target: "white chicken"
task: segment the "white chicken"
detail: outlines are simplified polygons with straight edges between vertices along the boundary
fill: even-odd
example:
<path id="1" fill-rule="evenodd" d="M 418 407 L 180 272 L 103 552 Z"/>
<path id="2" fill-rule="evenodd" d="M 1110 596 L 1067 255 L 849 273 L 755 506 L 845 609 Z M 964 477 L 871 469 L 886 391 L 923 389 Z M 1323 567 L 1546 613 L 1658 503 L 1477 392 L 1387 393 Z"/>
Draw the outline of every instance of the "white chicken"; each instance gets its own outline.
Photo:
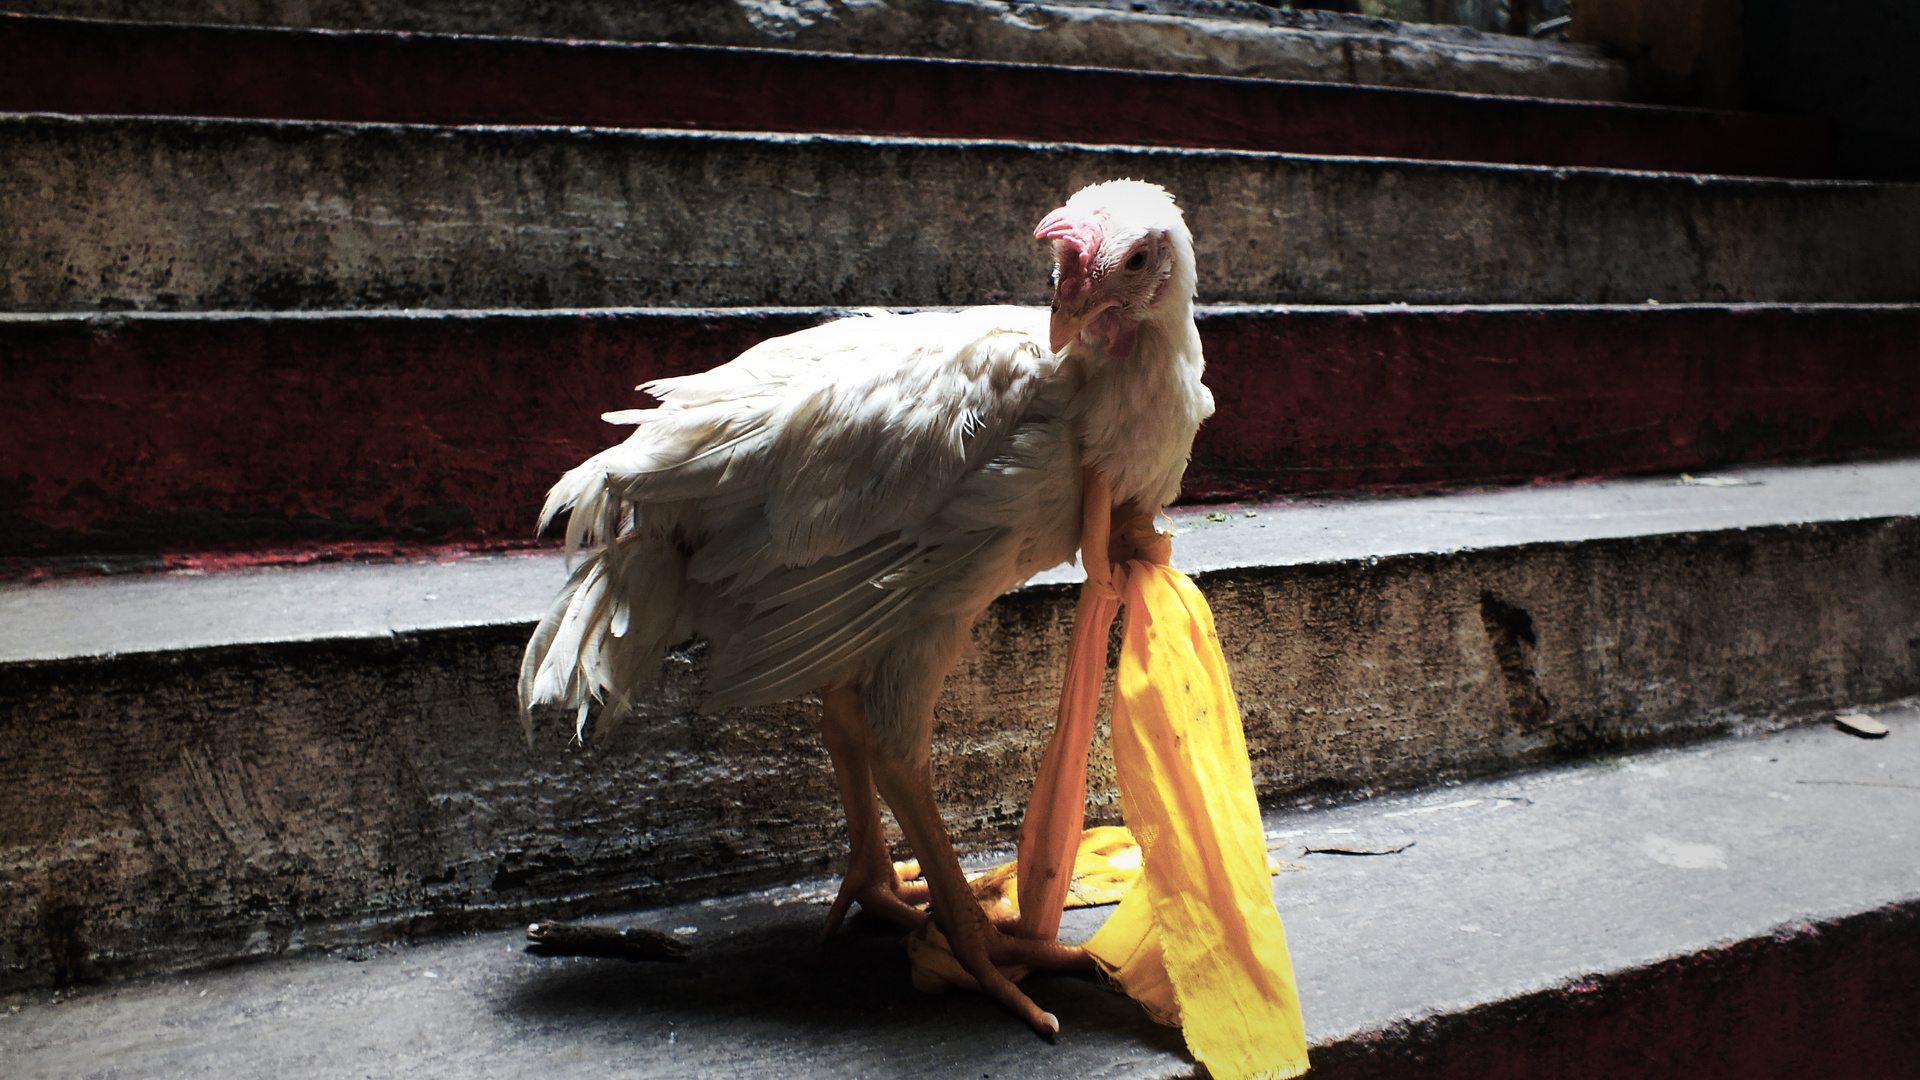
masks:
<path id="1" fill-rule="evenodd" d="M 1080 949 L 1002 933 L 974 903 L 933 796 L 929 751 L 935 700 L 979 616 L 993 599 L 1040 570 L 1068 561 L 1083 541 L 1083 504 L 1096 510 L 1087 516 L 1089 576 L 1105 580 L 1109 535 L 1124 536 L 1176 496 L 1198 425 L 1213 411 L 1192 311 L 1196 277 L 1190 236 L 1175 202 L 1160 186 L 1122 179 L 1085 188 L 1039 223 L 1035 237 L 1052 241 L 1056 262 L 1053 313 L 1015 307 L 850 317 L 759 344 L 716 370 L 647 383 L 659 408 L 606 414 L 610 422 L 638 425 L 632 437 L 569 471 L 548 496 L 540 525 L 569 510 L 568 551 L 594 545 L 528 643 L 519 687 L 523 710 L 547 702 L 576 709 L 581 734 L 595 702 L 603 705 L 601 724 L 616 722 L 655 681 L 668 647 L 696 636 L 711 642 L 704 712 L 821 693 L 824 735 L 848 817 L 852 859 L 826 930 L 834 931 L 852 902 L 911 927 L 925 920 L 890 864 L 874 790 L 886 799 L 924 871 L 934 919 L 962 965 L 987 991 L 1047 1035 L 1059 1026 L 993 966 L 1089 967 Z"/>

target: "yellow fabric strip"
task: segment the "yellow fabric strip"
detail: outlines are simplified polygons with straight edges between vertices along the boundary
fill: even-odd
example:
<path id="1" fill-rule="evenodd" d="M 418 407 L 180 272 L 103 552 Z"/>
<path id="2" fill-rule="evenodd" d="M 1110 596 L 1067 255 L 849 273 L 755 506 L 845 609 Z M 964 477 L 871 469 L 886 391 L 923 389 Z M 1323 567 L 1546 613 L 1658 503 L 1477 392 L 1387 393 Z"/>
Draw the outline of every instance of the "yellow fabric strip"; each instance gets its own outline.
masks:
<path id="1" fill-rule="evenodd" d="M 1087 947 L 1111 977 L 1158 1019 L 1182 1026 L 1189 1051 L 1218 1080 L 1286 1080 L 1308 1069 L 1303 1021 L 1282 925 L 1273 904 L 1264 836 L 1237 706 L 1209 607 L 1191 580 L 1168 567 L 1137 560 L 1127 566 L 1124 628 L 1111 728 L 1123 813 L 1144 854 L 1142 877 Z"/>

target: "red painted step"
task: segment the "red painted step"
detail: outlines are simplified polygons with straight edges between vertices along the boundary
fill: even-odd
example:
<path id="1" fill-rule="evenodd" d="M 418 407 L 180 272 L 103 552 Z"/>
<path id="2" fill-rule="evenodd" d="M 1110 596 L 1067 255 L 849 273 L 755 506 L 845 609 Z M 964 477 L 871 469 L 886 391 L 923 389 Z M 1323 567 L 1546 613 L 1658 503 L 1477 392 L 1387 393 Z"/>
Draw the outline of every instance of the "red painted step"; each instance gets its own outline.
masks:
<path id="1" fill-rule="evenodd" d="M 0 549 L 15 575 L 71 557 L 127 552 L 290 549 L 354 542 L 496 546 L 528 542 L 537 504 L 561 471 L 626 434 L 596 419 L 604 411 L 643 404 L 632 388 L 647 378 L 708 368 L 764 337 L 811 325 L 821 314 L 796 310 L 455 313 L 220 316 L 11 317 L 0 334 L 0 382 L 9 421 L 0 426 Z M 1920 450 L 1920 305 L 1478 308 L 1206 309 L 1200 320 L 1218 412 L 1202 429 L 1185 496 L 1193 500 L 1705 469 L 1733 463 L 1847 459 Z"/>
<path id="2" fill-rule="evenodd" d="M 649 44 L 596 43 L 433 35 L 153 25 L 0 15 L 0 110 L 432 124 L 540 124 L 866 134 L 1131 144 L 1810 178 L 1831 171 L 1831 124 L 1822 118 L 1029 65 Z"/>

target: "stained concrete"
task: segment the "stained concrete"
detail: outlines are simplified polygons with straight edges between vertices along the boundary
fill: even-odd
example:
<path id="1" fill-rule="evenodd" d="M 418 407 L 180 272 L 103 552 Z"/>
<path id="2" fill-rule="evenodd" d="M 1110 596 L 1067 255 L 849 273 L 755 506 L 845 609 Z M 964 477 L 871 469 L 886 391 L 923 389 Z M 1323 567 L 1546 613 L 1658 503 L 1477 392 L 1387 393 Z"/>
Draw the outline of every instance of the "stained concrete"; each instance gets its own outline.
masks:
<path id="1" fill-rule="evenodd" d="M 1090 66 L 1591 100 L 1624 100 L 1629 90 L 1627 68 L 1597 48 L 1536 41 L 1451 27 L 1411 25 L 1318 12 L 1285 12 L 1253 3 L 1165 0 L 1148 2 L 1011 4 L 982 0 L 888 0 L 775 3 L 758 0 L 707 0 L 669 4 L 590 3 L 509 6 L 461 0 L 12 0 L 10 11 L 146 21 L 413 31 L 579 39 L 647 41 Z"/>
<path id="2" fill-rule="evenodd" d="M 1267 816 L 1273 855 L 1307 867 L 1274 878 L 1319 1077 L 1799 1077 L 1899 1078 L 1920 1046 L 1910 1013 L 1920 1002 L 1914 965 L 1920 924 L 1920 713 L 1909 707 L 1882 712 L 1893 733 L 1872 743 L 1822 725 L 1325 808 L 1290 808 Z M 777 891 L 625 914 L 610 921 L 684 931 L 695 952 L 685 966 L 532 958 L 515 930 L 336 951 L 176 977 L 6 994 L 0 1028 L 11 1077 L 73 1079 L 128 1075 L 209 1076 L 855 1076 L 1192 1077 L 1179 1037 L 1087 978 L 1032 976 L 1025 986 L 1064 1026 L 1050 1045 L 976 994 L 916 994 L 894 934 L 861 916 L 831 945 L 812 943 L 831 882 L 817 877 Z M 1401 846 L 1400 854 L 1369 858 L 1301 854 L 1306 847 Z M 1069 912 L 1063 936 L 1087 936 L 1109 909 Z"/>
<path id="3" fill-rule="evenodd" d="M 819 309 L 671 309 L 0 315 L 0 376 L 14 422 L 0 425 L 0 578 L 366 557 L 369 550 L 528 546 L 541 502 L 557 476 L 628 433 L 599 419 L 607 409 L 646 404 L 635 385 L 722 365 L 755 343 L 845 313 Z M 1181 498 L 1202 502 L 1704 471 L 1761 462 L 1845 460 L 1920 453 L 1920 305 L 1641 305 L 1599 307 L 1206 307 L 1195 312 L 1217 410 L 1199 430 Z"/>
<path id="4" fill-rule="evenodd" d="M 699 652 L 676 661 L 642 713 L 602 743 L 570 747 L 566 718 L 541 716 L 531 747 L 523 742 L 511 695 L 526 624 L 502 623 L 375 636 L 11 663 L 0 667 L 0 824 L 13 839 L 0 892 L 0 980 L 12 985 L 157 970 L 233 956 L 380 938 L 409 928 L 502 925 L 538 910 L 580 910 L 748 889 L 822 870 L 839 851 L 837 803 L 808 702 L 698 717 Z M 1762 730 L 1837 707 L 1920 693 L 1920 518 L 1896 516 L 1696 530 L 1216 570 L 1199 578 L 1216 615 L 1242 707 L 1256 783 L 1266 798 L 1399 787 L 1726 731 Z M 935 712 L 937 793 L 962 844 L 976 848 L 1009 840 L 1054 714 L 1074 594 L 1066 585 L 1041 585 L 1002 598 L 984 619 Z M 1092 763 L 1092 814 L 1109 821 L 1118 809 L 1103 741 Z"/>
<path id="5" fill-rule="evenodd" d="M 16 311 L 770 305 L 1045 303 L 1050 255 L 1029 236 L 1031 223 L 1087 182 L 1125 176 L 1155 179 L 1180 197 L 1197 240 L 1200 298 L 1207 303 L 1627 303 L 1687 301 L 1900 302 L 1920 298 L 1920 185 L 1785 181 L 1213 151 L 932 140 L 528 128 L 500 129 L 0 115 L 0 309 Z"/>

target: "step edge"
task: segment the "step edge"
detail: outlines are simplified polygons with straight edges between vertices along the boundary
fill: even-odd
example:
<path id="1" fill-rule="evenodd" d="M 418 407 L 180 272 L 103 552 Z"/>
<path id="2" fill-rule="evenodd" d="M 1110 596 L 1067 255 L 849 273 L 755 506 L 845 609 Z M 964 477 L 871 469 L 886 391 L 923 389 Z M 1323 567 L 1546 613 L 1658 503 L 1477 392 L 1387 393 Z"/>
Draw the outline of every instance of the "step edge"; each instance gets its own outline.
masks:
<path id="1" fill-rule="evenodd" d="M 1497 492 L 1348 500 L 1315 504 L 1289 502 L 1178 508 L 1171 516 L 1177 562 L 1198 581 L 1512 552 L 1516 555 L 1682 537 L 1900 522 L 1920 518 L 1920 458 L 1891 461 L 1808 466 L 1767 466 L 1724 470 L 1714 475 L 1748 481 L 1725 488 L 1680 483 L 1666 477 L 1527 487 Z M 0 586 L 0 610 L 35 628 L 29 640 L 0 643 L 0 668 L 108 662 L 118 658 L 201 656 L 228 649 L 400 641 L 414 636 L 531 629 L 565 578 L 561 553 L 477 554 L 457 559 L 309 565 L 207 573 L 194 571 L 98 578 L 65 578 Z M 333 618 L 359 627 L 332 632 L 261 632 L 236 638 L 207 633 L 181 644 L 48 646 L 46 613 L 66 610 L 73 597 L 94 590 L 95 603 L 119 612 L 178 610 L 180 589 L 204 588 L 249 594 L 244 606 L 288 595 L 289 586 L 337 583 L 370 571 L 380 582 L 359 584 L 389 601 L 410 582 L 422 591 L 463 571 L 490 575 L 495 599 L 504 580 L 517 586 L 513 598 L 498 602 L 513 610 L 476 616 L 396 617 L 385 607 L 368 619 L 369 601 L 361 601 Z M 1267 512 L 1292 513 L 1335 522 L 1349 513 L 1403 515 L 1407 522 L 1429 522 L 1433 511 L 1490 514 L 1497 511 L 1450 510 L 1439 503 L 1487 505 L 1566 502 L 1588 495 L 1624 497 L 1696 486 L 1704 496 L 1775 485 L 1786 490 L 1748 496 L 1802 505 L 1791 484 L 1825 488 L 1836 475 L 1863 470 L 1876 498 L 1857 497 L 1857 508 L 1713 518 L 1713 503 L 1678 512 L 1706 522 L 1695 527 L 1658 520 L 1648 528 L 1625 512 L 1603 524 L 1590 520 L 1586 536 L 1552 535 L 1554 515 L 1543 513 L 1512 538 L 1476 543 L 1417 528 L 1412 538 L 1332 555 L 1303 551 L 1273 555 L 1288 542 L 1277 534 L 1261 551 L 1247 521 Z M 1036 575 L 1006 595 L 1068 596 L 1084 575 L 1072 563 Z M 1181 537 L 1209 528 L 1209 515 L 1225 515 L 1225 531 L 1187 544 L 1190 555 L 1181 560 Z M 210 616 L 231 606 L 218 598 L 204 608 Z M 1911 489 L 1905 498 L 1879 490 L 1889 484 Z M 137 629 L 120 640 L 139 640 Z"/>
<path id="2" fill-rule="evenodd" d="M 1126 10 L 1115 7 L 1040 2 L 1029 7 L 1084 16 L 1088 12 L 1105 12 L 1109 21 L 1169 23 L 1247 29 L 1276 36 L 1412 43 L 1432 50 L 1515 58 L 1582 68 L 1615 68 L 1623 65 L 1602 46 L 1496 34 L 1461 25 L 1408 23 L 1373 18 L 1387 27 L 1319 27 L 1289 26 L 1255 18 Z M 334 27 L 279 25 L 263 23 L 221 23 L 68 15 L 23 11 L 0 11 L 0 17 L 103 26 L 173 28 L 208 31 L 270 32 L 335 36 L 412 37 L 614 47 L 655 45 L 840 56 L 938 60 L 1034 66 L 1090 67 L 1094 65 L 1033 65 L 1026 62 L 955 57 L 921 57 L 908 54 L 846 52 L 837 50 L 611 38 L 582 38 L 520 33 L 398 30 L 380 27 Z M 1185 74 L 1142 68 L 1109 68 L 1116 71 Z M 1334 85 L 1366 87 L 1373 84 L 1339 83 Z"/>
<path id="3" fill-rule="evenodd" d="M 701 141 L 747 145 L 834 145 L 854 147 L 933 149 L 1012 149 L 1038 154 L 1067 152 L 1278 162 L 1288 161 L 1525 175 L 1626 177 L 1703 186 L 1783 186 L 1793 189 L 1851 189 L 1920 190 L 1920 181 L 1774 177 L 1582 166 L 1537 165 L 1424 158 L 1326 154 L 1115 143 L 761 131 L 748 131 L 544 124 L 515 125 L 487 124 L 463 125 L 235 118 L 231 117 L 0 111 L 0 134 L 11 124 L 56 121 L 77 127 L 133 124 L 187 128 L 254 128 L 263 130 L 353 133 L 380 132 L 515 137 L 539 135 L 603 136 L 664 143 Z"/>
<path id="4" fill-rule="evenodd" d="M 840 318 L 880 312 L 903 314 L 967 311 L 967 306 L 948 305 L 770 306 L 625 306 L 553 308 L 376 308 L 172 311 L 139 309 L 117 310 L 0 311 L 0 324 L 86 324 L 106 327 L 126 323 L 379 321 L 410 322 L 632 317 L 697 320 L 815 315 L 824 318 Z M 1780 312 L 1794 313 L 1863 312 L 1920 313 L 1920 302 L 1758 301 L 1662 301 L 1654 303 L 1561 303 L 1413 304 L 1404 302 L 1331 304 L 1196 303 L 1196 319 L 1262 316 L 1350 314 L 1412 316 L 1494 314 L 1717 312 L 1729 314 Z M 1007 305 L 1042 311 L 1034 305 Z"/>
<path id="5" fill-rule="evenodd" d="M 133 27 L 238 35 L 255 33 L 334 40 L 360 38 L 372 41 L 430 41 L 500 43 L 505 47 L 530 46 L 623 52 L 644 51 L 762 55 L 773 57 L 809 56 L 858 63 L 952 66 L 979 70 L 997 68 L 1093 73 L 1136 78 L 1290 86 L 1373 95 L 1422 95 L 1461 99 L 1542 103 L 1578 109 L 1621 110 L 1669 115 L 1782 116 L 1801 115 L 1704 106 L 1435 89 L 1426 87 L 1250 76 L 1084 64 L 903 54 L 664 41 L 636 41 L 467 33 L 402 31 L 371 28 L 308 28 L 249 24 L 175 23 L 62 16 L 0 11 L 0 20 L 16 19 L 29 23 Z M 1563 45 L 1573 51 L 1549 61 L 1607 66 L 1619 63 L 1597 46 Z M 1541 54 L 1523 49 L 1516 51 L 1450 44 L 1459 52 L 1540 60 Z M 1369 40 L 1428 40 L 1420 38 L 1402 39 L 1390 34 L 1352 34 L 1343 32 L 1288 30 L 1292 33 Z"/>
<path id="6" fill-rule="evenodd" d="M 1693 963 L 1709 963 L 1742 951 L 1773 949 L 1816 940 L 1824 934 L 1842 933 L 1875 923 L 1902 922 L 1920 926 L 1920 889 L 1904 896 L 1872 905 L 1819 911 L 1787 919 L 1759 933 L 1719 938 L 1698 948 L 1672 952 L 1659 957 L 1555 979 L 1536 988 L 1452 1008 L 1398 1014 L 1381 1023 L 1360 1025 L 1327 1034 L 1309 1045 L 1318 1053 L 1330 1055 L 1314 1062 L 1319 1069 L 1357 1058 L 1404 1054 L 1439 1048 L 1464 1035 L 1483 1034 L 1488 1026 L 1521 1024 L 1570 1004 L 1620 992 L 1622 982 L 1655 977 L 1664 972 Z"/>

